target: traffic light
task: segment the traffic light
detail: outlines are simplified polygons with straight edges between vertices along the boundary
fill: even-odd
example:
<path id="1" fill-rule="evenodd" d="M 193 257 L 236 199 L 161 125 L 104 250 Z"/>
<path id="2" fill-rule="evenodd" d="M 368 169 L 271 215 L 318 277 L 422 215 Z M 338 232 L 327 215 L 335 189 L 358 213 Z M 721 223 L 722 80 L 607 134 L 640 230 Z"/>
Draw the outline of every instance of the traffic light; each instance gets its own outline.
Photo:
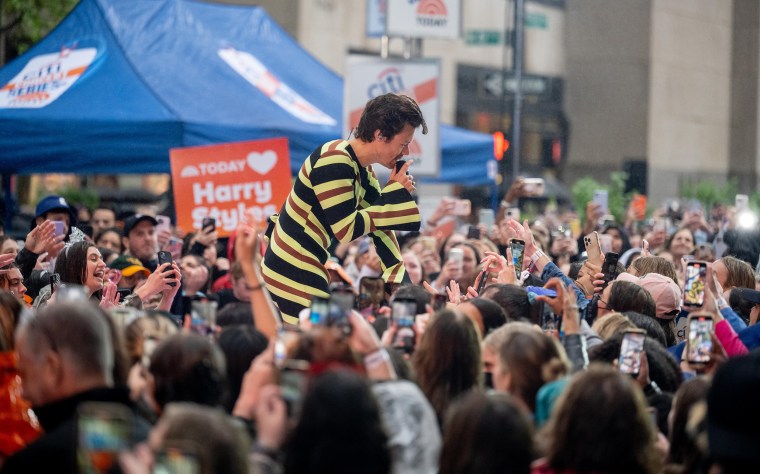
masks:
<path id="1" fill-rule="evenodd" d="M 505 137 L 504 133 L 500 131 L 497 131 L 492 134 L 494 141 L 494 156 L 497 161 L 501 161 L 504 157 L 510 146 L 509 140 Z"/>

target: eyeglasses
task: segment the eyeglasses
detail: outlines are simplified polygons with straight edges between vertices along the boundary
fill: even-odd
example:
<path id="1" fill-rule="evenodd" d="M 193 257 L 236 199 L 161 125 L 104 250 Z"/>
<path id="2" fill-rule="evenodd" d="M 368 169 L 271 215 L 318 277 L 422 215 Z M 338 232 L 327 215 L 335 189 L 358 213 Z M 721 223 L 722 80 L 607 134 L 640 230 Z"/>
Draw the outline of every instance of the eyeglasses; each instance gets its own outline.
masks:
<path id="1" fill-rule="evenodd" d="M 604 307 L 601 309 L 606 309 L 610 311 L 615 311 L 608 302 L 605 301 L 600 298 L 597 301 L 597 308 L 599 303 L 604 303 Z"/>

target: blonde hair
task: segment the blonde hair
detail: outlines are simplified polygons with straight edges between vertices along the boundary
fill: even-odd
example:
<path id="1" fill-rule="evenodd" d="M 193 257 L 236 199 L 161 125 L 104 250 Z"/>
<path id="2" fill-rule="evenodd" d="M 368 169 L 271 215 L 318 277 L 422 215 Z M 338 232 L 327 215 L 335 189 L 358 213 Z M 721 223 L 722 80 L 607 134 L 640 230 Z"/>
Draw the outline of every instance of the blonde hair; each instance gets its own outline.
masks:
<path id="1" fill-rule="evenodd" d="M 618 312 L 614 312 L 597 319 L 592 326 L 592 330 L 598 334 L 603 340 L 607 340 L 617 334 L 636 327 L 626 316 Z"/>

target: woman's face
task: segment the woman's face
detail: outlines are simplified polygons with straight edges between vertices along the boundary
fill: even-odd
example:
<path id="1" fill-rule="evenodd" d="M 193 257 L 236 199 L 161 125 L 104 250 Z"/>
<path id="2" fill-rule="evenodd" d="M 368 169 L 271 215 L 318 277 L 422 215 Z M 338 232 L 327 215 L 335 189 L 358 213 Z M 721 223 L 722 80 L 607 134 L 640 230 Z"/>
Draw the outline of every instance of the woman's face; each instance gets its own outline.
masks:
<path id="1" fill-rule="evenodd" d="M 118 233 L 114 232 L 104 232 L 100 237 L 97 242 L 95 242 L 98 247 L 105 248 L 113 251 L 117 253 L 121 253 L 121 239 Z"/>
<path id="2" fill-rule="evenodd" d="M 450 236 L 445 245 L 443 255 L 448 259 L 449 252 L 452 247 L 466 240 L 466 238 L 463 234 L 455 233 Z"/>
<path id="3" fill-rule="evenodd" d="M 612 236 L 612 252 L 620 254 L 622 253 L 623 240 L 620 232 L 618 229 L 610 228 L 604 234 Z"/>
<path id="4" fill-rule="evenodd" d="M 474 277 L 475 271 L 479 262 L 477 262 L 475 253 L 468 245 L 464 245 L 457 247 L 463 250 L 463 255 L 462 278 L 468 281 Z"/>
<path id="5" fill-rule="evenodd" d="M 419 260 L 415 254 L 411 252 L 407 252 L 402 255 L 404 266 L 412 283 L 416 285 L 420 284 L 422 279 L 422 268 Z"/>
<path id="6" fill-rule="evenodd" d="M 82 283 L 89 291 L 90 295 L 97 291 L 102 289 L 106 270 L 106 266 L 99 251 L 96 247 L 90 247 L 87 251 L 87 261 L 86 280 Z"/>
<path id="7" fill-rule="evenodd" d="M 15 239 L 8 239 L 3 242 L 2 247 L 0 247 L 0 254 L 10 254 L 17 255 L 19 251 L 19 247 Z"/>
<path id="8" fill-rule="evenodd" d="M 728 279 L 728 271 L 725 265 L 721 260 L 717 260 L 712 264 L 712 268 L 715 275 L 722 288 L 725 290 L 731 289 L 726 287 L 726 283 Z"/>
<path id="9" fill-rule="evenodd" d="M 609 283 L 603 291 L 601 296 L 597 304 L 597 317 L 601 317 L 607 314 L 612 312 L 608 304 L 611 293 L 612 285 L 613 287 L 614 282 Z"/>
<path id="10" fill-rule="evenodd" d="M 675 259 L 679 259 L 683 256 L 691 253 L 694 249 L 694 244 L 691 232 L 687 229 L 683 229 L 678 231 L 677 231 L 673 238 L 669 249 L 674 258 Z"/>

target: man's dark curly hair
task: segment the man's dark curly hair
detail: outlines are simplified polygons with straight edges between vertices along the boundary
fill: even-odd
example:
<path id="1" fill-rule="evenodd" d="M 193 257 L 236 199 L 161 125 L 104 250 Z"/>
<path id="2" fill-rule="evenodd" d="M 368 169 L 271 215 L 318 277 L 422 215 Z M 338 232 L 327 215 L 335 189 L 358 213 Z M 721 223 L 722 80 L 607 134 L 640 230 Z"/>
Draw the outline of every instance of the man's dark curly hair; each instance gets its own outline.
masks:
<path id="1" fill-rule="evenodd" d="M 367 103 L 355 131 L 355 136 L 366 142 L 374 142 L 374 134 L 377 129 L 389 140 L 402 131 L 403 127 L 408 124 L 415 128 L 422 126 L 422 133 L 427 134 L 428 128 L 418 104 L 411 97 L 388 93 L 372 99 Z"/>

